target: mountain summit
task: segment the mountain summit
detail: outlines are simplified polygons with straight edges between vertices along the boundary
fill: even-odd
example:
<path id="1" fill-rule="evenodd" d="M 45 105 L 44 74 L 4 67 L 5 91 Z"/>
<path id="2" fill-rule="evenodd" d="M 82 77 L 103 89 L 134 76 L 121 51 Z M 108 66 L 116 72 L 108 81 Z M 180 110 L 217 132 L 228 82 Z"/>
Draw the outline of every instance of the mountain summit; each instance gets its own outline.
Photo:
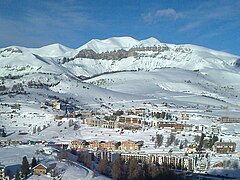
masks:
<path id="1" fill-rule="evenodd" d="M 117 50 L 121 49 L 128 50 L 133 47 L 136 46 L 149 46 L 158 45 L 161 43 L 157 39 L 152 37 L 145 40 L 139 41 L 131 37 L 112 37 L 104 40 L 94 39 L 90 41 L 84 45 L 77 49 L 79 50 L 86 49 L 90 49 L 98 53 L 109 51 Z"/>

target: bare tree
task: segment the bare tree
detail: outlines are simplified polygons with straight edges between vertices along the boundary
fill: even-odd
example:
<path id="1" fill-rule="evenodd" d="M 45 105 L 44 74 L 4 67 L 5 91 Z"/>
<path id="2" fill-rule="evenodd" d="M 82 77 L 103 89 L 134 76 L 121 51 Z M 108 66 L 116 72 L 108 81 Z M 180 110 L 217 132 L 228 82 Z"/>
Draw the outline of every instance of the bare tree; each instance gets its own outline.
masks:
<path id="1" fill-rule="evenodd" d="M 60 152 L 57 157 L 58 157 L 59 160 L 65 159 L 68 160 L 68 152 L 65 150 L 64 150 Z"/>
<path id="2" fill-rule="evenodd" d="M 123 160 L 119 157 L 120 158 L 117 158 L 114 162 L 112 166 L 112 176 L 113 180 L 120 180 L 125 179 L 124 176 L 125 178 L 125 173 L 124 164 L 125 164 Z"/>
<path id="3" fill-rule="evenodd" d="M 100 160 L 98 168 L 100 173 L 104 175 L 108 175 L 109 173 L 109 171 L 108 160 L 105 158 Z"/>
<path id="4" fill-rule="evenodd" d="M 177 137 L 174 141 L 174 146 L 178 146 L 180 142 L 180 141 Z"/>
<path id="5" fill-rule="evenodd" d="M 170 146 L 175 140 L 176 137 L 174 136 L 176 135 L 170 134 L 171 135 L 167 138 L 166 147 Z"/>
<path id="6" fill-rule="evenodd" d="M 158 134 L 156 136 L 155 145 L 156 147 L 160 147 L 163 143 L 164 136 L 161 134 L 162 135 Z"/>

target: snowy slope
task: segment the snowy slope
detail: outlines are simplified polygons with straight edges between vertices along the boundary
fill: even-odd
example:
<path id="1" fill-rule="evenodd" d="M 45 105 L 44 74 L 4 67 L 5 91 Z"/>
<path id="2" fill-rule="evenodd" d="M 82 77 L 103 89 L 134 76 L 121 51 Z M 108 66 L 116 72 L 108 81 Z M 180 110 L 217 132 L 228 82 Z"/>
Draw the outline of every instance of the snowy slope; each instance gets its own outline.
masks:
<path id="1" fill-rule="evenodd" d="M 53 93 L 57 96 L 71 97 L 77 100 L 83 104 L 99 104 L 110 101 L 120 102 L 131 101 L 131 99 L 158 99 L 162 96 L 168 97 L 172 100 L 177 100 L 181 103 L 181 98 L 172 98 L 176 92 L 181 95 L 190 94 L 197 96 L 205 95 L 225 101 L 230 98 L 229 102 L 233 103 L 234 96 L 238 96 L 239 69 L 235 65 L 240 57 L 238 56 L 193 45 L 179 45 L 162 43 L 154 38 L 139 41 L 130 37 L 113 37 L 105 40 L 92 40 L 86 44 L 77 49 L 71 49 L 59 44 L 55 44 L 39 48 L 27 48 L 15 46 L 0 49 L 0 75 L 4 80 L 8 91 L 15 83 L 22 83 L 26 90 L 34 94 L 36 90 L 28 87 L 29 82 L 42 83 L 47 87 L 44 91 L 49 94 Z M 87 49 L 91 49 L 97 54 L 108 51 L 121 50 L 130 51 L 129 56 L 117 60 L 113 59 L 74 58 L 77 52 Z M 82 83 L 80 77 L 94 78 L 84 82 L 94 84 L 88 84 Z M 107 82 L 114 81 L 113 83 L 101 85 L 98 78 L 102 79 Z M 63 63 L 59 59 L 70 58 Z M 142 87 L 142 80 L 146 81 L 146 86 Z M 202 101 L 197 98 L 192 102 Z M 164 70 L 156 70 L 167 67 L 169 68 Z M 125 73 L 117 73 L 115 72 L 129 71 Z M 99 76 L 99 75 L 108 73 L 107 75 Z M 194 83 L 187 83 L 188 80 Z M 98 98 L 103 99 L 100 102 Z M 109 97 L 113 98 L 111 101 Z"/>
<path id="2" fill-rule="evenodd" d="M 190 104 L 194 104 L 198 103 L 208 105 L 206 104 L 217 105 L 223 105 L 229 103 L 240 105 L 239 102 L 240 98 L 240 94 L 238 90 L 240 86 L 237 82 L 240 82 L 240 75 L 233 71 L 222 71 L 214 70 L 210 69 L 203 73 L 175 68 L 162 68 L 164 69 L 159 69 L 149 72 L 122 72 L 110 74 L 106 74 L 102 75 L 86 80 L 85 82 L 97 85 L 101 87 L 115 91 L 131 94 L 140 95 L 144 95 L 153 99 L 162 99 L 162 101 L 166 100 L 173 102 L 185 102 Z"/>
<path id="3" fill-rule="evenodd" d="M 103 40 L 95 39 L 94 39 L 77 49 L 79 51 L 83 49 L 91 49 L 98 53 L 109 51 L 111 51 L 121 49 L 128 50 L 133 47 L 136 46 L 146 46 L 159 45 L 160 43 L 158 40 L 152 37 L 148 39 L 140 41 L 137 40 L 132 38 L 133 37 L 113 37 L 111 38 Z"/>
<path id="4" fill-rule="evenodd" d="M 176 67 L 188 70 L 197 70 L 206 68 L 221 69 L 230 69 L 234 68 L 237 63 L 237 61 L 240 57 L 223 52 L 217 51 L 202 47 L 188 44 L 184 45 L 180 45 L 160 43 L 156 38 L 150 38 L 145 40 L 139 41 L 129 37 L 116 38 L 111 38 L 104 40 L 93 40 L 77 49 L 76 51 L 81 52 L 81 50 L 88 49 L 93 50 L 97 55 L 104 52 L 113 52 L 121 49 L 125 50 L 129 52 L 134 52 L 136 55 L 130 55 L 126 58 L 118 59 L 114 59 L 114 57 L 109 60 L 98 58 L 99 59 L 79 58 L 73 58 L 75 59 L 65 63 L 64 62 L 64 66 L 69 69 L 73 72 L 78 76 L 85 76 L 89 77 L 106 72 L 120 71 L 127 70 L 142 70 L 146 71 L 153 70 L 157 68 L 168 67 Z M 112 54 L 108 55 L 112 57 Z M 146 49 L 141 49 L 144 47 Z"/>

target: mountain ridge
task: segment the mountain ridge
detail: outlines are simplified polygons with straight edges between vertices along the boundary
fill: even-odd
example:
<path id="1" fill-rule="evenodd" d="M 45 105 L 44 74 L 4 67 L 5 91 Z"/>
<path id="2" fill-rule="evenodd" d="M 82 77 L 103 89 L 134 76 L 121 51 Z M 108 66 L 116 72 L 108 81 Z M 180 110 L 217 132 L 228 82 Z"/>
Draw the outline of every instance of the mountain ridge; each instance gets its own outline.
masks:
<path id="1" fill-rule="evenodd" d="M 59 97 L 70 97 L 84 104 L 101 104 L 105 102 L 111 103 L 113 98 L 120 103 L 125 101 L 130 102 L 134 99 L 140 99 L 140 101 L 146 101 L 149 99 L 160 102 L 168 100 L 169 102 L 173 101 L 181 103 L 175 95 L 183 97 L 189 96 L 188 101 L 192 103 L 191 97 L 196 97 L 193 103 L 200 102 L 206 104 L 205 99 L 211 99 L 211 103 L 223 103 L 227 102 L 237 104 L 235 99 L 239 99 L 240 95 L 237 90 L 240 88 L 237 82 L 240 82 L 239 67 L 239 61 L 240 57 L 235 55 L 189 44 L 181 45 L 162 43 L 154 38 L 139 41 L 129 37 L 114 37 L 104 40 L 93 40 L 86 44 L 77 49 L 68 48 L 60 44 L 55 44 L 46 46 L 39 48 L 29 48 L 14 46 L 0 49 L 0 82 L 4 85 L 7 92 L 16 93 L 11 89 L 16 86 L 23 87 L 27 92 L 35 94 L 39 92 L 49 93 Z M 97 52 L 93 51 L 94 47 Z"/>

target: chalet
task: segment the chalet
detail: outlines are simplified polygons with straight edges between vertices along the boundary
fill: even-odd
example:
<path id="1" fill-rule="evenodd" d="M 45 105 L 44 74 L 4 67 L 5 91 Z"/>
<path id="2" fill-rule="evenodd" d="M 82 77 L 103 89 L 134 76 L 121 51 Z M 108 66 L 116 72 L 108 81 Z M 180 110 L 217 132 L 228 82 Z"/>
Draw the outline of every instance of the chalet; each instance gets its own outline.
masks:
<path id="1" fill-rule="evenodd" d="M 47 169 L 48 169 L 46 165 L 44 165 L 41 163 L 40 163 L 34 167 L 33 168 L 33 174 L 35 175 L 39 175 L 40 176 L 47 173 Z"/>
<path id="2" fill-rule="evenodd" d="M 235 152 L 236 147 L 236 143 L 234 142 L 217 142 L 214 144 L 214 148 L 217 153 L 226 154 Z"/>
<path id="3" fill-rule="evenodd" d="M 60 110 L 61 108 L 61 103 L 57 102 L 53 102 L 52 104 L 52 108 L 56 110 Z"/>

